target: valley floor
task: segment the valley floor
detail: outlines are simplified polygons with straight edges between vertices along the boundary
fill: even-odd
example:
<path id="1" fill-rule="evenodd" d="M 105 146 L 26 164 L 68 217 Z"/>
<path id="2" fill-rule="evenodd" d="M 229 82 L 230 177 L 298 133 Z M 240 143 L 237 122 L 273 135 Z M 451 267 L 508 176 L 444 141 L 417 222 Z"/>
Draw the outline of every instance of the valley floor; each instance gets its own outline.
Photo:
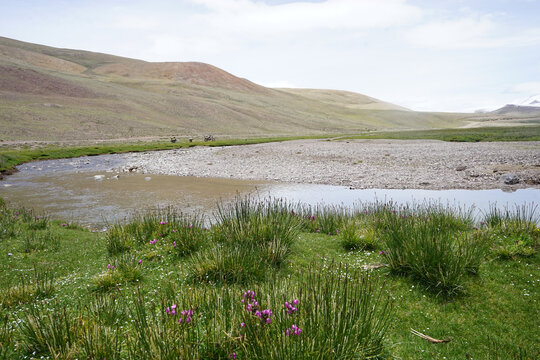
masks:
<path id="1" fill-rule="evenodd" d="M 213 147 L 202 147 L 130 154 L 126 158 L 126 163 L 121 170 L 147 173 L 205 177 L 218 177 L 242 179 L 269 180 L 285 182 L 342 185 L 357 189 L 365 188 L 412 189 L 495 189 L 540 188 L 540 142 L 447 142 L 432 140 L 336 140 L 301 140 L 243 146 Z M 505 184 L 501 177 L 506 174 L 516 174 L 519 183 L 511 185 Z"/>

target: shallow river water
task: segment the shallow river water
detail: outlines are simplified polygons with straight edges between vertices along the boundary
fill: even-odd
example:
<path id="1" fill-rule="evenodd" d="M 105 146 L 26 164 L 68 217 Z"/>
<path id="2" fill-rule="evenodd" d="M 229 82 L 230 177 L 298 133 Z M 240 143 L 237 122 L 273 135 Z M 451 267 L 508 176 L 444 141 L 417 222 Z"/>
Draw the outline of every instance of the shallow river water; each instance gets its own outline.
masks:
<path id="1" fill-rule="evenodd" d="M 403 190 L 381 189 L 354 190 L 341 186 L 281 183 L 263 181 L 241 180 L 218 178 L 203 178 L 131 173 L 118 173 L 113 170 L 123 165 L 123 155 L 105 155 L 92 157 L 35 162 L 20 166 L 19 171 L 0 182 L 0 197 L 15 205 L 34 209 L 37 213 L 46 214 L 53 218 L 77 222 L 96 229 L 103 228 L 106 224 L 122 220 L 134 212 L 173 205 L 185 212 L 211 213 L 220 201 L 231 201 L 238 195 L 265 198 L 270 197 L 283 198 L 295 203 L 355 206 L 361 202 L 390 201 L 398 204 L 430 202 L 436 202 L 456 207 L 469 208 L 473 206 L 478 214 L 495 204 L 500 207 L 540 203 L 540 189 L 519 189 L 513 192 L 504 192 L 500 190 Z"/>

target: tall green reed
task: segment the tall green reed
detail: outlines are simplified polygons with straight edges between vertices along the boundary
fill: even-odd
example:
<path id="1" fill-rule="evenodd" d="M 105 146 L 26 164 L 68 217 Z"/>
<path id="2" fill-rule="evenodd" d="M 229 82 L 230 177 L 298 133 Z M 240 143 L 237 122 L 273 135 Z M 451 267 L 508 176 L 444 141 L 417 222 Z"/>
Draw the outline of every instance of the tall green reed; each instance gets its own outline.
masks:
<path id="1" fill-rule="evenodd" d="M 364 273 L 333 265 L 326 269 L 316 266 L 303 273 L 299 282 L 290 282 L 286 280 L 279 280 L 273 287 L 263 286 L 257 289 L 255 296 L 243 296 L 246 301 L 242 304 L 243 324 L 239 330 L 241 340 L 238 346 L 238 352 L 242 358 L 278 359 L 328 359 L 373 358 L 384 354 L 384 340 L 392 315 L 392 307 L 388 297 L 384 295 L 380 284 Z M 262 309 L 271 310 L 271 315 L 267 312 Z M 253 306 L 248 310 L 247 303 Z"/>
<path id="2" fill-rule="evenodd" d="M 303 229 L 312 232 L 321 233 L 331 235 L 338 235 L 340 231 L 347 221 L 351 219 L 353 213 L 344 207 L 340 206 L 332 206 L 318 205 L 314 207 L 310 206 L 299 206 L 298 212 L 302 215 L 303 221 Z"/>
<path id="3" fill-rule="evenodd" d="M 31 307 L 28 313 L 23 317 L 19 319 L 19 330 L 21 335 L 20 348 L 23 353 L 30 354 L 34 356 L 49 356 L 55 358 L 66 358 L 71 354 L 77 338 L 77 331 L 79 328 L 77 320 L 65 307 L 55 303 L 52 307 L 52 309 L 46 310 L 36 307 Z"/>
<path id="4" fill-rule="evenodd" d="M 222 283 L 245 283 L 252 281 L 262 280 L 267 272 L 279 267 L 286 261 L 291 251 L 291 246 L 298 236 L 301 220 L 294 212 L 291 206 L 282 200 L 267 199 L 262 201 L 258 201 L 250 198 L 238 198 L 231 204 L 219 204 L 216 214 L 216 223 L 211 230 L 211 234 L 214 246 L 192 258 L 190 268 L 194 278 L 203 281 Z"/>
<path id="5" fill-rule="evenodd" d="M 504 259 L 509 259 L 519 257 L 533 256 L 537 253 L 540 242 L 540 230 L 538 226 L 540 219 L 538 212 L 538 204 L 530 203 L 512 208 L 506 207 L 502 210 L 493 205 L 484 215 L 485 234 L 493 243 L 493 252 L 495 256 Z"/>
<path id="6" fill-rule="evenodd" d="M 471 236 L 472 224 L 472 217 L 461 214 L 453 214 L 452 209 L 436 207 L 416 209 L 416 208 L 404 207 L 395 211 L 385 212 L 377 221 L 375 225 L 384 245 L 383 255 L 392 272 L 412 275 L 429 288 L 436 292 L 448 295 L 462 291 L 464 287 L 464 280 L 468 273 L 477 273 L 480 265 L 485 257 L 490 245 L 484 236 Z"/>
<path id="7" fill-rule="evenodd" d="M 126 223 L 112 224 L 106 234 L 108 253 L 112 256 L 128 252 L 135 248 L 139 248 L 149 244 L 153 245 L 159 240 L 161 245 L 166 241 L 167 245 L 171 247 L 172 253 L 179 257 L 188 255 L 204 247 L 208 238 L 207 232 L 204 226 L 205 221 L 204 218 L 198 215 L 190 215 L 184 214 L 171 207 L 154 211 L 142 212 L 137 214 L 130 220 Z"/>

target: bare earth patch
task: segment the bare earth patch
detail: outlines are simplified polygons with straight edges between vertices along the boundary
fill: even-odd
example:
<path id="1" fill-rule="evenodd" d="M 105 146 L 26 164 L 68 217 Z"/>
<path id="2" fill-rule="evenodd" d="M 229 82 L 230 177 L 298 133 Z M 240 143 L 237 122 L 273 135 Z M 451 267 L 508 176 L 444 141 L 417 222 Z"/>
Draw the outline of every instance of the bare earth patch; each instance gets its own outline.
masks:
<path id="1" fill-rule="evenodd" d="M 277 143 L 271 143 L 243 146 L 217 147 L 211 148 L 203 147 L 165 151 L 131 154 L 122 170 L 171 175 L 263 180 L 272 180 L 284 182 L 342 185 L 354 188 L 433 189 L 491 189 L 540 188 L 540 142 L 511 142 L 459 143 L 425 140 L 300 140 Z M 513 185 L 507 185 L 500 179 L 503 174 L 516 174 L 519 182 Z"/>

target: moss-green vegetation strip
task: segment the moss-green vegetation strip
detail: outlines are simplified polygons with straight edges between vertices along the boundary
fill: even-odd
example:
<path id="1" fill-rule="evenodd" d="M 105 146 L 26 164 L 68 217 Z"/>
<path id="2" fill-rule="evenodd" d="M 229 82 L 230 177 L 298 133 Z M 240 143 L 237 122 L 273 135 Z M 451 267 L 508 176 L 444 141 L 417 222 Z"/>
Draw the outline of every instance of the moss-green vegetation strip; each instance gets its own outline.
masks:
<path id="1" fill-rule="evenodd" d="M 175 143 L 167 142 L 147 142 L 105 145 L 84 146 L 76 147 L 63 147 L 51 146 L 34 149 L 6 150 L 0 150 L 0 171 L 5 171 L 13 168 L 18 165 L 32 161 L 90 156 L 119 153 L 151 151 L 176 149 L 193 147 L 198 146 L 224 146 L 243 145 L 313 138 L 325 138 L 328 136 L 306 136 L 302 137 L 273 137 L 261 138 L 221 140 L 205 142 L 197 142 L 179 141 Z"/>
<path id="2" fill-rule="evenodd" d="M 419 130 L 376 132 L 347 136 L 340 139 L 394 139 L 407 140 L 422 139 L 439 140 L 453 142 L 485 142 L 508 141 L 540 141 L 540 126 L 535 125 L 533 126 L 507 127 L 487 127 L 473 128 L 453 129 Z"/>
<path id="3" fill-rule="evenodd" d="M 340 135 L 302 136 L 290 137 L 275 137 L 240 139 L 232 139 L 204 142 L 188 142 L 182 139 L 175 143 L 167 142 L 146 142 L 72 147 L 47 146 L 35 149 L 0 150 L 0 172 L 9 170 L 20 164 L 32 161 L 118 153 L 166 150 L 192 147 L 197 146 L 222 146 L 243 145 L 303 139 L 326 139 L 330 138 L 338 140 L 349 139 L 400 139 L 404 140 L 423 139 L 428 139 L 455 142 L 522 141 L 540 141 L 540 126 L 524 126 L 520 127 L 491 127 L 459 129 L 422 130 L 374 132 L 342 136 Z"/>

